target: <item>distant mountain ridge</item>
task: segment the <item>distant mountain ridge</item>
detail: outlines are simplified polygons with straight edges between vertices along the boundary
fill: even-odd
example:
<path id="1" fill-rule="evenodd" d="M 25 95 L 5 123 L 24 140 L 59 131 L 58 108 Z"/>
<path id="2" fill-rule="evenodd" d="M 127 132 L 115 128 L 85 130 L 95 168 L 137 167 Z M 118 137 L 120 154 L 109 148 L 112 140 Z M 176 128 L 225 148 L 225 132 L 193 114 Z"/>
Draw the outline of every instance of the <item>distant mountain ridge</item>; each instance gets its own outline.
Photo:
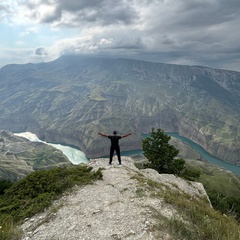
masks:
<path id="1" fill-rule="evenodd" d="M 78 146 L 89 157 L 97 157 L 107 154 L 109 144 L 108 139 L 104 139 L 98 136 L 96 132 L 100 131 L 110 134 L 115 129 L 121 134 L 128 132 L 133 132 L 131 137 L 121 140 L 121 147 L 125 150 L 141 148 L 141 133 L 149 133 L 152 127 L 161 128 L 167 131 L 174 131 L 196 142 L 215 156 L 227 161 L 239 164 L 240 158 L 240 129 L 239 125 L 240 109 L 240 73 L 238 72 L 194 66 L 185 66 L 141 61 L 126 59 L 100 58 L 75 56 L 63 56 L 54 61 L 47 63 L 16 65 L 8 65 L 2 68 L 0 72 L 0 128 L 12 131 L 30 131 L 38 135 L 42 140 L 61 142 Z"/>

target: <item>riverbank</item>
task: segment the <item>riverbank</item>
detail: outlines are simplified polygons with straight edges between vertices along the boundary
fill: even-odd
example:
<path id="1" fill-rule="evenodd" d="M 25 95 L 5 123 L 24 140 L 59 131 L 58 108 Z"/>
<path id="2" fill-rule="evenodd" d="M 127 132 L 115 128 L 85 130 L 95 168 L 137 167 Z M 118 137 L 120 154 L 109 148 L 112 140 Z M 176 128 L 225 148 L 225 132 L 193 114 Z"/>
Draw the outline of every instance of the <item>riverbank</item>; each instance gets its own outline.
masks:
<path id="1" fill-rule="evenodd" d="M 187 138 L 184 137 L 180 135 L 176 132 L 165 132 L 166 134 L 183 142 L 186 144 L 200 155 L 202 159 L 206 160 L 209 163 L 225 169 L 230 171 L 234 173 L 235 174 L 240 176 L 240 166 L 235 165 L 224 161 L 220 159 L 213 156 L 204 149 L 201 146 Z M 140 149 L 138 150 L 126 151 L 122 151 L 122 156 L 129 156 L 138 155 L 142 155 L 142 150 Z M 151 135 L 149 134 L 142 134 L 143 138 L 149 137 Z"/>
<path id="2" fill-rule="evenodd" d="M 179 135 L 178 133 L 174 132 L 165 132 L 172 137 L 180 140 L 185 143 L 195 151 L 200 154 L 201 157 L 205 160 L 211 164 L 216 165 L 232 172 L 237 175 L 240 175 L 240 166 L 235 165 L 224 161 L 220 159 L 216 158 L 210 154 L 199 145 L 191 140 Z M 62 151 L 68 158 L 73 164 L 88 163 L 88 160 L 83 151 L 77 149 L 70 146 L 59 144 L 48 143 L 39 139 L 36 135 L 30 132 L 24 132 L 22 133 L 15 133 L 15 135 L 24 137 L 32 141 L 42 142 L 50 145 Z M 137 149 L 139 150 L 123 151 L 122 150 L 121 155 L 124 156 L 142 155 L 142 149 Z M 141 136 L 146 137 L 151 136 L 148 134 L 144 134 Z M 107 156 L 100 156 L 103 157 L 109 157 Z"/>
<path id="3" fill-rule="evenodd" d="M 229 170 L 235 174 L 240 175 L 240 166 L 235 165 L 224 161 L 220 159 L 213 156 L 204 149 L 201 146 L 187 138 L 184 137 L 175 132 L 170 132 L 172 133 L 165 133 L 172 137 L 176 138 L 187 144 L 187 145 L 200 154 L 200 156 L 208 162 L 214 165 L 216 165 L 223 168 L 227 170 Z"/>
<path id="4" fill-rule="evenodd" d="M 52 146 L 56 148 L 57 149 L 61 150 L 72 163 L 78 165 L 76 164 L 84 163 L 88 163 L 88 161 L 89 161 L 85 155 L 82 151 L 77 149 L 70 146 L 59 144 L 49 143 L 41 140 L 34 134 L 30 132 L 24 132 L 20 133 L 14 133 L 14 135 L 23 137 L 33 142 L 41 142 Z"/>

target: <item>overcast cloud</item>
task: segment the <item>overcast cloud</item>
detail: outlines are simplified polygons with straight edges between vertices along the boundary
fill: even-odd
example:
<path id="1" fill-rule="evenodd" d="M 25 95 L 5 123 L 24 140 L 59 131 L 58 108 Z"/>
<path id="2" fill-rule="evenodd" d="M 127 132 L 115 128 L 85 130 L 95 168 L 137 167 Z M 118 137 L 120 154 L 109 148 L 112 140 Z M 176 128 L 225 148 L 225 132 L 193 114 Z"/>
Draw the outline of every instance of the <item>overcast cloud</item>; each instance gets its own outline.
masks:
<path id="1" fill-rule="evenodd" d="M 20 63 L 50 61 L 57 58 L 63 54 L 81 54 L 102 55 L 116 57 L 123 57 L 158 62 L 205 66 L 240 71 L 240 0 L 235 0 L 0 0 L 0 27 L 1 31 L 0 48 L 0 66 L 12 63 Z"/>

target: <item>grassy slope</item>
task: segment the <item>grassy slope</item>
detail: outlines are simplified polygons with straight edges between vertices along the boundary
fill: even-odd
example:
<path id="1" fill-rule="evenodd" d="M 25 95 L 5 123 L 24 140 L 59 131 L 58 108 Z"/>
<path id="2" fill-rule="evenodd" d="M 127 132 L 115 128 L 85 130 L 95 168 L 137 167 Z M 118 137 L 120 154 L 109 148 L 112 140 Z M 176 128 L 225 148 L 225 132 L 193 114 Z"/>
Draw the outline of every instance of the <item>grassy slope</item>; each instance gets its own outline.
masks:
<path id="1" fill-rule="evenodd" d="M 232 173 L 232 172 L 211 164 L 206 161 L 207 160 L 201 159 L 200 155 L 191 148 L 185 143 L 175 138 L 171 138 L 171 143 L 178 149 L 180 149 L 179 156 L 180 157 L 186 160 L 186 164 L 191 167 L 200 171 L 201 173 L 200 178 L 197 180 L 204 185 L 205 188 L 213 189 L 225 195 L 231 196 L 240 197 L 240 177 Z"/>
<path id="2" fill-rule="evenodd" d="M 21 223 L 25 218 L 30 217 L 50 206 L 53 200 L 57 199 L 62 193 L 76 185 L 84 185 L 92 183 L 93 181 L 102 177 L 101 171 L 91 172 L 92 168 L 85 166 L 70 166 L 72 167 L 56 168 L 48 170 L 41 170 L 31 173 L 25 178 L 13 184 L 10 188 L 5 191 L 4 195 L 0 195 L 0 239 L 8 240 L 13 239 L 18 239 L 21 235 L 20 231 L 17 229 L 16 225 Z"/>

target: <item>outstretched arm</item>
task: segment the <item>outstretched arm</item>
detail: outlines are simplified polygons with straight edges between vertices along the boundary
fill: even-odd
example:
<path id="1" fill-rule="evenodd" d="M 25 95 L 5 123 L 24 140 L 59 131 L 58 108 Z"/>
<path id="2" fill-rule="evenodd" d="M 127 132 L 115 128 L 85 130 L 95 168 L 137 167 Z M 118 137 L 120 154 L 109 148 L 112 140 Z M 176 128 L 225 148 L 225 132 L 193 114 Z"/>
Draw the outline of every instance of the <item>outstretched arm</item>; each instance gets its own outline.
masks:
<path id="1" fill-rule="evenodd" d="M 131 133 L 127 133 L 129 134 L 126 134 L 120 137 L 122 138 L 127 137 L 131 135 Z"/>
<path id="2" fill-rule="evenodd" d="M 108 137 L 109 136 L 100 132 L 98 132 L 98 134 L 104 137 Z"/>

